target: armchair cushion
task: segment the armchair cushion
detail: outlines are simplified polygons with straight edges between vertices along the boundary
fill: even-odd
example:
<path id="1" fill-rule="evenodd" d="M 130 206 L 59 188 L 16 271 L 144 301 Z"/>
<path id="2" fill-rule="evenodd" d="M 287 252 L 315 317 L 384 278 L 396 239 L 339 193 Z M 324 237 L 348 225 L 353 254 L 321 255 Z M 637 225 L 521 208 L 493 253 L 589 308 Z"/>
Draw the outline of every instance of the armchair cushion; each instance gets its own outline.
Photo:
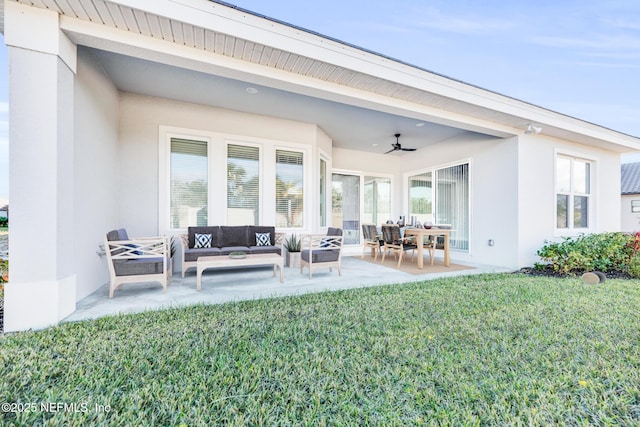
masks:
<path id="1" fill-rule="evenodd" d="M 161 257 L 156 258 L 147 258 L 123 260 L 114 260 L 114 267 L 116 276 L 129 276 L 138 275 L 159 274 L 163 274 L 163 261 Z"/>
<path id="2" fill-rule="evenodd" d="M 340 249 L 328 249 L 326 250 L 320 250 L 312 251 L 312 256 L 311 262 L 316 263 L 331 262 L 338 261 L 340 254 Z M 301 259 L 308 262 L 310 261 L 310 251 L 307 249 L 301 251 Z"/>

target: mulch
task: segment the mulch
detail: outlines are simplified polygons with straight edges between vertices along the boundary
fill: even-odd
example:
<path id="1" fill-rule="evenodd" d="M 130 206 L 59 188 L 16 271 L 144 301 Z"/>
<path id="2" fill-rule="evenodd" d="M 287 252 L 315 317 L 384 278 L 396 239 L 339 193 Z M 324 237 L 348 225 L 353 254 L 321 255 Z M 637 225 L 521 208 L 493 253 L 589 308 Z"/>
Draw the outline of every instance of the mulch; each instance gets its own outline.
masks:
<path id="1" fill-rule="evenodd" d="M 551 267 L 547 266 L 546 268 L 541 268 L 526 267 L 516 271 L 513 273 L 521 274 L 525 274 L 533 276 L 556 277 L 561 278 L 574 277 L 580 277 L 586 271 L 576 271 L 568 274 L 554 271 Z M 629 275 L 628 272 L 622 271 L 613 271 L 611 272 L 606 272 L 605 275 L 607 279 L 635 279 Z"/>

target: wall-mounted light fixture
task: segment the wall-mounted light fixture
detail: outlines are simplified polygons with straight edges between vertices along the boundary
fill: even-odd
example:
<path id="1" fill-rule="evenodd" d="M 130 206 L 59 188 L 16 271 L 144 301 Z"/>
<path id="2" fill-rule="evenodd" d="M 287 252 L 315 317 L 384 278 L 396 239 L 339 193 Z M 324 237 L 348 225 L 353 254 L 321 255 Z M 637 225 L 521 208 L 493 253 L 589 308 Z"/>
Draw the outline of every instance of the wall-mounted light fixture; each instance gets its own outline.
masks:
<path id="1" fill-rule="evenodd" d="M 541 131 L 542 129 L 543 128 L 534 126 L 531 124 L 530 123 L 525 131 L 525 134 L 539 134 Z"/>

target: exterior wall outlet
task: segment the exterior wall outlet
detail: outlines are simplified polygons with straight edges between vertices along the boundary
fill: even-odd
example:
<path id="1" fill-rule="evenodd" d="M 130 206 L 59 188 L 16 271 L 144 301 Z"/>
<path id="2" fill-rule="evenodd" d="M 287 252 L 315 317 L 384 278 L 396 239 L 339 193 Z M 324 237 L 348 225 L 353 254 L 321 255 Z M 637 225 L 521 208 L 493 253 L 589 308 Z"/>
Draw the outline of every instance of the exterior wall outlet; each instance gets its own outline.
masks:
<path id="1" fill-rule="evenodd" d="M 495 243 L 493 239 L 489 239 L 488 242 L 488 246 L 494 246 Z"/>

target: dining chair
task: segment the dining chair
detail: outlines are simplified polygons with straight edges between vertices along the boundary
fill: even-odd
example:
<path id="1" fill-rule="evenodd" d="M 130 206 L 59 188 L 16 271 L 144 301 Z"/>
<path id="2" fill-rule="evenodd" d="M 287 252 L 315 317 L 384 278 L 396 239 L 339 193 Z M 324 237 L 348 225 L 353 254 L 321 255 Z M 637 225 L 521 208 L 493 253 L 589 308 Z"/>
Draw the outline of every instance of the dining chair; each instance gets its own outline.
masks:
<path id="1" fill-rule="evenodd" d="M 408 250 L 412 250 L 411 260 L 413 259 L 413 255 L 417 246 L 415 239 L 407 238 L 409 239 L 403 239 L 401 235 L 399 227 L 396 225 L 388 225 L 382 225 L 382 230 L 385 250 L 383 252 L 382 260 L 383 264 L 387 251 L 393 251 L 394 255 L 398 255 L 398 268 L 400 268 L 404 252 Z"/>
<path id="2" fill-rule="evenodd" d="M 381 248 L 384 244 L 384 241 L 380 239 L 380 237 L 376 225 L 372 224 L 362 224 L 363 238 L 363 252 L 362 257 L 363 259 L 368 248 L 374 250 L 374 261 L 377 261 L 377 257 L 379 252 L 381 252 Z"/>

